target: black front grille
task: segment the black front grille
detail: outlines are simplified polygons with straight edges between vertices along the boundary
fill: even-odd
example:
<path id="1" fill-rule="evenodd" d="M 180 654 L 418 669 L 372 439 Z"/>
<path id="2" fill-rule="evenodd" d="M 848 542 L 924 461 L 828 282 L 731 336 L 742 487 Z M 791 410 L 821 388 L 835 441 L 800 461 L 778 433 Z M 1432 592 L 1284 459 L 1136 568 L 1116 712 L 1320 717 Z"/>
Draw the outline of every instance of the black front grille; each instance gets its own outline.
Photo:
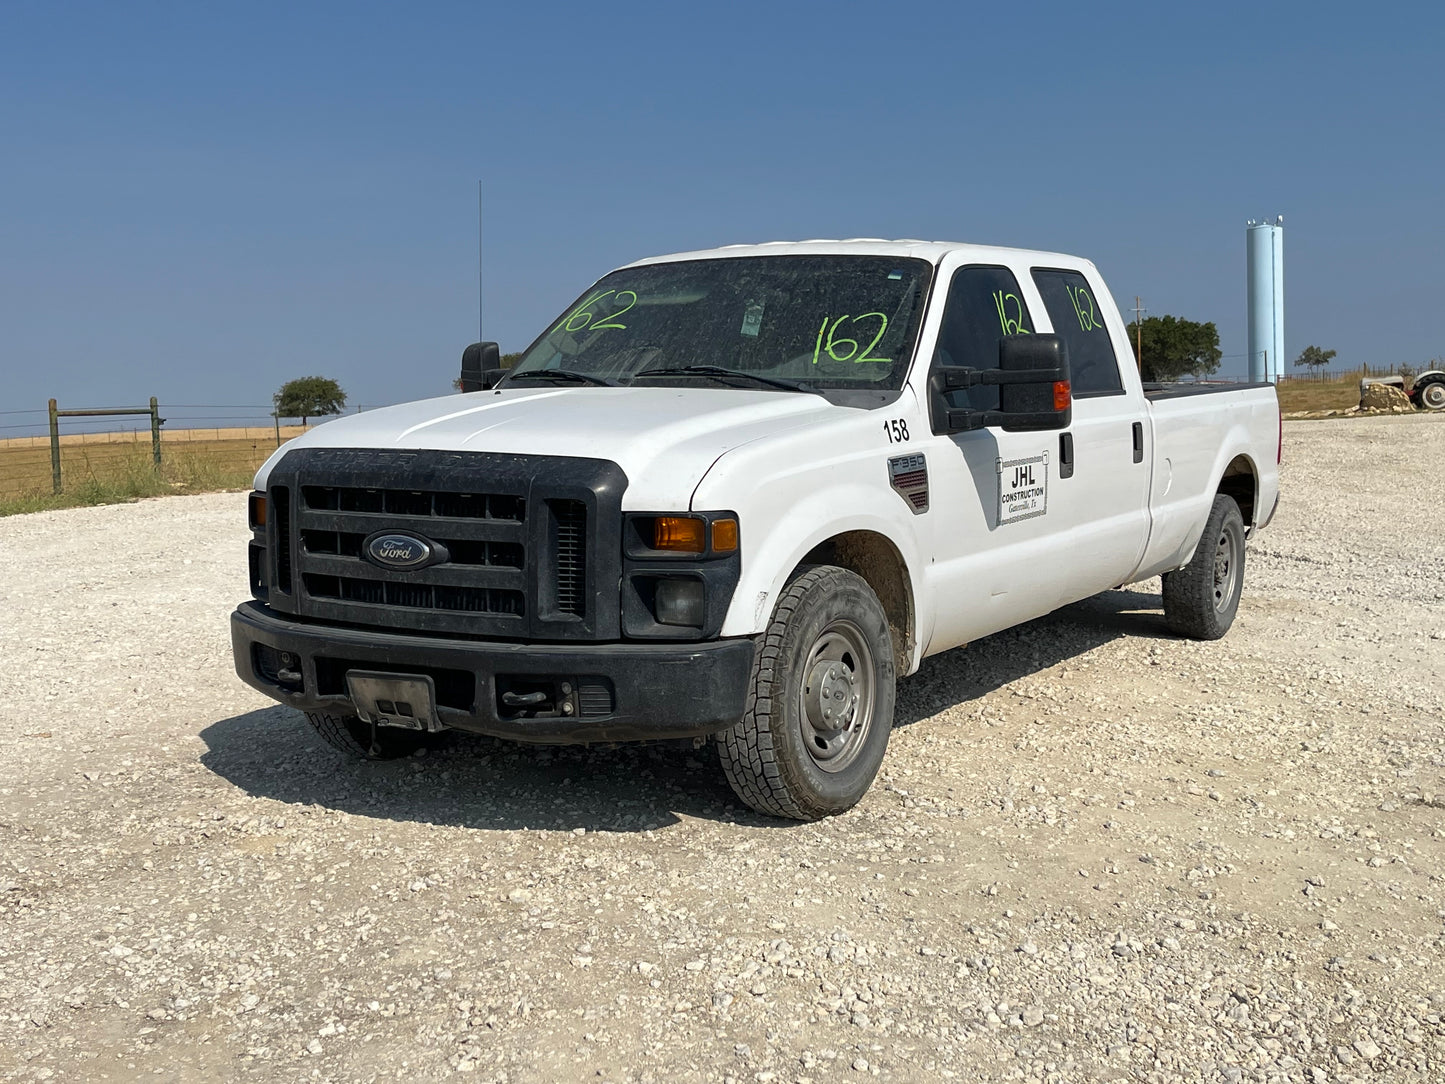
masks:
<path id="1" fill-rule="evenodd" d="M 353 616 L 371 623 L 387 623 L 377 609 L 359 610 L 355 607 L 413 611 L 418 615 L 483 615 L 516 624 L 526 617 L 525 568 L 526 501 L 524 495 L 302 484 L 297 515 L 299 543 L 297 555 L 305 599 L 353 607 Z M 421 537 L 445 553 L 444 560 L 416 570 L 383 567 L 367 558 L 365 542 L 370 535 L 386 531 L 401 531 Z"/>
<path id="2" fill-rule="evenodd" d="M 553 521 L 555 553 L 556 557 L 555 596 L 556 607 L 559 612 L 575 616 L 583 616 L 586 581 L 586 508 L 580 501 L 560 500 L 548 502 Z"/>
<path id="3" fill-rule="evenodd" d="M 525 499 L 517 495 L 439 492 L 401 489 L 366 488 L 338 486 L 308 485 L 302 487 L 303 502 L 310 509 L 410 517 L 479 520 L 500 520 L 519 523 L 525 520 Z"/>
<path id="4" fill-rule="evenodd" d="M 302 616 L 355 625 L 512 639 L 612 638 L 620 633 L 614 602 L 600 614 L 593 596 L 610 564 L 612 583 L 620 576 L 620 555 L 598 556 L 598 533 L 620 538 L 620 502 L 626 479 L 615 464 L 594 460 L 464 453 L 301 449 L 288 453 L 272 472 L 270 493 L 276 513 L 275 583 L 289 595 L 268 599 L 272 607 Z M 418 537 L 433 545 L 433 559 L 421 568 L 384 567 L 367 555 L 368 538 L 393 531 Z"/>
<path id="5" fill-rule="evenodd" d="M 303 578 L 307 594 L 313 598 L 458 612 L 501 614 L 519 616 L 524 615 L 524 597 L 521 591 L 514 591 L 441 585 L 397 583 L 354 577 L 307 574 Z"/>
<path id="6" fill-rule="evenodd" d="M 275 518 L 277 542 L 276 574 L 276 584 L 279 590 L 289 593 L 293 590 L 291 542 L 291 512 L 290 487 L 278 485 L 272 487 L 270 507 L 275 510 Z"/>
<path id="7" fill-rule="evenodd" d="M 429 531 L 428 538 L 445 542 L 450 564 L 495 567 L 514 569 L 523 569 L 525 549 L 520 543 L 514 543 L 453 538 L 448 541 L 442 537 L 447 533 L 444 529 Z M 366 535 L 356 532 L 308 529 L 301 532 L 301 542 L 304 552 L 311 554 L 362 558 Z"/>

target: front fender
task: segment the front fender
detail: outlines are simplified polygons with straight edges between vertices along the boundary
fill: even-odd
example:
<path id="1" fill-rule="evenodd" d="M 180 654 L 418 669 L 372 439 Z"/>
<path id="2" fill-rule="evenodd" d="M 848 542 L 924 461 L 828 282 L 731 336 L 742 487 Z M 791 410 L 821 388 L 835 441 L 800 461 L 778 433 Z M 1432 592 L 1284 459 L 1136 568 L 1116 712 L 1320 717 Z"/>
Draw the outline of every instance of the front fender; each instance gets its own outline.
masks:
<path id="1" fill-rule="evenodd" d="M 721 632 L 723 637 L 751 635 L 765 631 L 778 599 L 809 552 L 836 537 L 849 532 L 872 532 L 892 544 L 902 559 L 912 599 L 913 628 L 906 630 L 912 648 L 907 673 L 917 668 L 925 631 L 932 628 L 932 619 L 918 574 L 922 564 L 912 523 L 902 522 L 913 517 L 896 494 L 857 483 L 841 483 L 782 504 L 761 500 L 739 513 L 743 529 L 743 556 L 741 576 Z M 863 510 L 888 502 L 897 503 L 900 514 L 896 517 Z M 769 517 L 765 509 L 769 505 L 787 510 Z M 853 510 L 839 515 L 838 508 Z"/>

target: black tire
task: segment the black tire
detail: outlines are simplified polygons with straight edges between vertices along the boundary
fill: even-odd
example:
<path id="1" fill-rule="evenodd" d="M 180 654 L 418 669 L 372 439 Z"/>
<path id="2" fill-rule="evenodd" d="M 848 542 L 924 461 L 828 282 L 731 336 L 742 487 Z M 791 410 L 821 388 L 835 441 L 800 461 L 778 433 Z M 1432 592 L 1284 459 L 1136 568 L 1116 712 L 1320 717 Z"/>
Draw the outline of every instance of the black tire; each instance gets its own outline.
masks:
<path id="1" fill-rule="evenodd" d="M 1432 411 L 1445 410 L 1445 379 L 1435 378 L 1421 384 L 1417 384 L 1413 389 L 1411 397 L 1419 408 Z"/>
<path id="2" fill-rule="evenodd" d="M 888 620 L 874 592 L 860 576 L 835 566 L 817 566 L 804 571 L 784 590 L 756 652 L 746 713 L 737 725 L 718 736 L 718 754 L 730 786 L 747 805 L 762 813 L 795 820 L 814 820 L 846 811 L 863 799 L 882 763 L 893 721 L 896 677 Z"/>
<path id="3" fill-rule="evenodd" d="M 319 712 L 306 712 L 306 719 L 327 744 L 355 758 L 369 760 L 389 760 L 409 756 L 429 744 L 429 734 L 391 727 L 377 727 L 373 744 L 371 725 L 355 717 Z"/>
<path id="4" fill-rule="evenodd" d="M 1220 494 L 1215 497 L 1203 534 L 1191 561 L 1184 568 L 1163 574 L 1163 602 L 1166 620 L 1173 631 L 1185 637 L 1202 640 L 1219 639 L 1227 633 L 1234 620 L 1242 594 L 1245 570 L 1245 528 L 1238 504 L 1233 498 Z"/>

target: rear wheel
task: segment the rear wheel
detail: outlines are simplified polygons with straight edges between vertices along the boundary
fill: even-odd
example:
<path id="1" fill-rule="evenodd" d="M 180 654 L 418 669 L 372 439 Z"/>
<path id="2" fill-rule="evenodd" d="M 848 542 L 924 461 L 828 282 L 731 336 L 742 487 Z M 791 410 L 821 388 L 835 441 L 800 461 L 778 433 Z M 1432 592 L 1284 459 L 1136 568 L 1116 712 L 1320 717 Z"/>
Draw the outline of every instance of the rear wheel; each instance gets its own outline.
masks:
<path id="1" fill-rule="evenodd" d="M 1164 574 L 1162 595 L 1166 619 L 1174 632 L 1187 637 L 1204 640 L 1218 639 L 1226 634 L 1234 620 L 1242 593 L 1245 567 L 1244 521 L 1234 498 L 1222 494 L 1216 496 L 1203 534 L 1193 557 L 1184 568 Z"/>
<path id="2" fill-rule="evenodd" d="M 1434 411 L 1445 410 L 1445 380 L 1436 378 L 1414 389 L 1416 401 L 1421 408 Z"/>
<path id="3" fill-rule="evenodd" d="M 802 573 L 783 593 L 756 655 L 745 718 L 718 738 L 718 752 L 728 781 L 742 800 L 760 812 L 790 819 L 812 820 L 846 811 L 863 798 L 881 766 L 893 720 L 895 667 L 887 618 L 871 587 L 855 573 L 832 566 L 819 566 Z"/>
<path id="4" fill-rule="evenodd" d="M 355 717 L 319 712 L 306 712 L 307 721 L 329 745 L 356 758 L 372 760 L 387 760 L 410 756 L 428 744 L 428 736 L 420 732 L 391 727 L 376 727 L 374 741 L 372 725 Z"/>

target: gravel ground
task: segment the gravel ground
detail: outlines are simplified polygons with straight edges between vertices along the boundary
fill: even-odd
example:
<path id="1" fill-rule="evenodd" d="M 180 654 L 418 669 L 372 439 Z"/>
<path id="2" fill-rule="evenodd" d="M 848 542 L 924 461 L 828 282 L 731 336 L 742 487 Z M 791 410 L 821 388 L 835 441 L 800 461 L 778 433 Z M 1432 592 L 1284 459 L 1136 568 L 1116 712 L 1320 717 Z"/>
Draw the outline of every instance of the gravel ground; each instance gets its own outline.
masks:
<path id="1" fill-rule="evenodd" d="M 1217 644 L 1179 641 L 1165 631 L 1154 583 L 1114 592 L 938 659 L 904 684 L 885 772 L 858 810 L 816 825 L 768 823 L 735 803 L 708 749 L 532 749 L 472 738 L 404 763 L 349 763 L 317 741 L 301 718 L 243 687 L 231 673 L 227 615 L 246 593 L 244 497 L 233 493 L 0 519 L 0 866 L 0 1079 L 434 1079 L 461 1072 L 478 1081 L 1433 1081 L 1445 1078 L 1444 726 L 1445 517 L 1440 496 L 1445 416 L 1288 424 L 1283 505 L 1275 525 L 1250 545 L 1245 599 L 1232 635 Z"/>

